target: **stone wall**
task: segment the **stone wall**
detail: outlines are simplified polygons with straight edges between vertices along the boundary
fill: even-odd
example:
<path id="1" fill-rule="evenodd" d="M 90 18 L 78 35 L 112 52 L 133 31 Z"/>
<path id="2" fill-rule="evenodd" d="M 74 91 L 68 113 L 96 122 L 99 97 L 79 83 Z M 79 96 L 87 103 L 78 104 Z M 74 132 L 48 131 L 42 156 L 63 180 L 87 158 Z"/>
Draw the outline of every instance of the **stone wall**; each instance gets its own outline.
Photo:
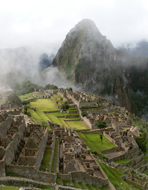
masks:
<path id="1" fill-rule="evenodd" d="M 83 117 L 83 122 L 91 129 L 93 129 L 93 125 L 91 124 L 89 119 L 87 117 Z"/>
<path id="2" fill-rule="evenodd" d="M 13 121 L 13 118 L 11 117 L 7 117 L 5 121 L 3 121 L 0 125 L 0 140 L 2 141 L 6 135 L 7 132 L 9 128 L 10 128 Z"/>
<path id="3" fill-rule="evenodd" d="M 107 154 L 115 152 L 117 152 L 117 147 L 113 147 L 113 148 L 106 150 L 100 152 L 103 154 Z"/>
<path id="4" fill-rule="evenodd" d="M 26 178 L 14 177 L 1 177 L 0 180 L 0 185 L 12 186 L 23 187 L 29 187 L 24 189 L 28 190 L 26 189 L 30 190 L 28 189 L 35 189 L 31 187 L 36 187 L 38 188 L 42 186 L 53 186 L 54 188 L 54 185 L 47 183 L 34 180 Z"/>
<path id="5" fill-rule="evenodd" d="M 24 135 L 24 133 L 26 129 L 25 120 L 23 122 L 19 127 L 19 133 L 18 131 L 19 135 L 19 139 L 21 139 Z"/>
<path id="6" fill-rule="evenodd" d="M 5 175 L 5 149 L 2 147 L 0 147 L 0 177 L 4 177 Z"/>
<path id="7" fill-rule="evenodd" d="M 17 146 L 18 146 L 20 140 L 19 137 L 18 133 L 15 133 L 12 138 L 12 140 L 8 146 L 7 146 L 5 151 L 6 157 L 6 164 L 11 164 L 11 163 L 13 160 L 15 156 L 15 151 L 17 150 Z"/>
<path id="8" fill-rule="evenodd" d="M 54 132 L 53 134 L 52 147 L 52 151 L 50 160 L 49 165 L 49 172 L 51 172 L 52 164 L 54 152 L 55 146 L 56 137 Z"/>
<path id="9" fill-rule="evenodd" d="M 115 140 L 109 136 L 109 135 L 104 132 L 105 133 L 103 133 L 106 138 L 112 143 L 116 146 L 117 146 Z"/>
<path id="10" fill-rule="evenodd" d="M 20 176 L 25 177 L 39 181 L 45 182 L 48 183 L 55 183 L 56 181 L 56 176 L 57 178 L 56 174 L 45 172 L 39 171 L 34 168 L 35 167 L 26 166 L 10 165 L 6 165 L 6 173 L 11 173 L 9 172 L 16 174 Z"/>
<path id="11" fill-rule="evenodd" d="M 109 159 L 110 161 L 114 161 L 121 160 L 127 158 L 127 152 L 126 152 L 121 155 L 114 158 Z"/>
<path id="12" fill-rule="evenodd" d="M 44 135 L 42 139 L 41 144 L 39 148 L 38 154 L 36 158 L 35 169 L 39 169 L 44 155 L 44 150 L 45 152 L 46 145 L 48 138 L 48 129 L 47 127 L 44 133 Z"/>

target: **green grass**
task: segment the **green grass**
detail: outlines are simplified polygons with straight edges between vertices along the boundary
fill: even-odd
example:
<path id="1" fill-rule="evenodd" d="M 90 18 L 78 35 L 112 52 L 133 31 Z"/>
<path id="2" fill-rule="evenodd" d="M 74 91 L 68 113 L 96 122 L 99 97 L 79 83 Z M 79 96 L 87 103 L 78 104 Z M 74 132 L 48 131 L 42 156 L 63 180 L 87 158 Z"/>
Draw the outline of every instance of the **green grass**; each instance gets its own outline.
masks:
<path id="1" fill-rule="evenodd" d="M 92 185 L 88 184 L 85 186 L 87 186 L 89 190 L 95 190 L 95 189 Z"/>
<path id="2" fill-rule="evenodd" d="M 46 125 L 47 125 L 47 120 L 50 120 L 51 121 L 43 111 L 57 111 L 59 110 L 55 108 L 55 103 L 48 99 L 36 99 L 36 101 L 32 102 L 30 102 L 29 106 L 32 107 L 36 108 L 36 111 L 34 111 L 30 109 L 27 110 L 30 112 L 32 118 L 34 118 L 37 122 L 38 124 L 42 124 L 42 122 L 43 120 L 43 124 Z M 50 130 L 50 128 L 48 125 L 48 129 Z"/>
<path id="3" fill-rule="evenodd" d="M 51 186 L 42 186 L 38 188 L 48 190 L 53 190 L 55 189 Z"/>
<path id="4" fill-rule="evenodd" d="M 100 139 L 99 134 L 90 134 L 82 133 L 78 133 L 82 139 L 92 151 L 101 151 L 113 148 L 113 147 L 117 147 L 115 145 L 110 142 L 107 138 L 106 139 L 104 135 L 103 138 L 103 144 L 102 144 Z"/>
<path id="5" fill-rule="evenodd" d="M 42 123 L 41 119 L 37 113 L 35 113 L 37 112 L 31 109 L 28 109 L 29 113 L 30 111 L 31 117 L 32 117 L 36 120 L 38 124 L 41 124 Z"/>
<path id="6" fill-rule="evenodd" d="M 55 146 L 53 159 L 51 172 L 53 173 L 57 172 L 58 163 L 59 155 L 58 155 L 59 141 L 57 140 L 56 139 Z"/>
<path id="7" fill-rule="evenodd" d="M 56 123 L 60 125 L 62 125 L 62 124 L 59 119 L 58 116 L 63 116 L 58 112 L 56 113 L 46 113 L 46 115 L 48 119 L 49 120 L 54 123 Z"/>
<path id="8" fill-rule="evenodd" d="M 20 188 L 9 186 L 0 186 L 0 190 L 19 190 Z"/>
<path id="9" fill-rule="evenodd" d="M 69 107 L 69 110 L 74 110 L 75 112 L 76 108 L 77 107 Z"/>
<path id="10" fill-rule="evenodd" d="M 63 180 L 62 179 L 57 177 L 56 182 L 58 185 L 63 185 Z"/>
<path id="11" fill-rule="evenodd" d="M 89 128 L 80 121 L 66 121 L 66 122 L 70 127 L 69 128 L 75 129 L 78 130 L 83 129 L 87 129 Z"/>
<path id="12" fill-rule="evenodd" d="M 6 176 L 15 177 L 20 177 L 22 176 L 9 172 L 11 173 L 7 173 Z"/>
<path id="13" fill-rule="evenodd" d="M 51 156 L 52 150 L 53 149 L 46 149 L 44 155 L 41 165 L 40 170 L 46 171 L 46 168 L 49 169 L 49 164 Z"/>
<path id="14" fill-rule="evenodd" d="M 81 187 L 77 182 L 73 180 L 74 181 L 72 181 L 75 188 L 81 188 Z"/>
<path id="15" fill-rule="evenodd" d="M 59 95 L 57 94 L 55 94 L 53 95 L 63 99 L 64 98 Z"/>
<path id="16" fill-rule="evenodd" d="M 30 106 L 36 108 L 37 110 L 44 111 L 55 111 L 59 109 L 55 108 L 55 103 L 53 102 L 49 99 L 38 99 L 34 102 L 30 102 Z"/>
<path id="17" fill-rule="evenodd" d="M 78 182 L 78 183 L 81 187 L 83 189 L 87 189 L 89 188 L 82 183 L 83 182 Z"/>
<path id="18" fill-rule="evenodd" d="M 63 181 L 64 186 L 67 186 L 69 184 L 73 185 L 73 182 L 71 181 Z"/>
<path id="19" fill-rule="evenodd" d="M 104 171 L 107 176 L 111 182 L 114 186 L 116 188 L 117 188 L 116 185 L 114 184 L 118 184 L 119 186 L 118 188 L 128 188 L 133 187 L 133 185 L 126 182 L 120 177 L 124 175 L 124 174 L 115 168 L 111 168 L 107 166 L 108 165 L 102 163 L 98 161 L 99 164 Z M 140 188 L 136 187 L 134 187 L 133 190 L 141 190 Z M 124 185 L 121 185 L 122 184 Z"/>
<path id="20" fill-rule="evenodd" d="M 127 163 L 131 161 L 131 159 L 124 159 L 120 160 L 114 161 L 120 165 Z"/>

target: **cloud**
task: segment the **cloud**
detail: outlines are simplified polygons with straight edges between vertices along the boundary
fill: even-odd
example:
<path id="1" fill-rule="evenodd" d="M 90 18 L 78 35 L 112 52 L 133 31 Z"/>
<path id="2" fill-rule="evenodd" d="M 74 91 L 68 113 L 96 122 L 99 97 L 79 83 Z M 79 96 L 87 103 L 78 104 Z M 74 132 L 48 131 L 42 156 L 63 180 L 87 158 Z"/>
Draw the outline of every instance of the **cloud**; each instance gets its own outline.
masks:
<path id="1" fill-rule="evenodd" d="M 25 33 L 29 33 L 31 29 L 31 25 L 28 21 L 27 23 L 16 23 L 12 26 L 12 30 L 14 30 L 14 32 Z"/>
<path id="2" fill-rule="evenodd" d="M 11 0 L 0 0 L 1 5 L 0 8 L 0 24 L 1 28 L 0 35 L 0 48 L 7 47 L 15 47 L 27 45 L 44 42 L 49 43 L 57 42 L 60 43 L 64 40 L 66 35 L 72 27 L 74 27 L 81 19 L 88 18 L 94 21 L 102 34 L 106 36 L 110 39 L 114 46 L 120 45 L 121 43 L 134 41 L 138 41 L 142 39 L 148 39 L 147 35 L 148 27 L 147 22 L 148 24 L 148 4 L 146 0 L 102 0 L 83 0 L 79 1 L 77 0 L 73 1 L 65 0 L 54 0 L 56 1 L 48 0 L 41 1 L 39 0 L 27 0 L 23 1 L 17 0 L 9 1 Z"/>

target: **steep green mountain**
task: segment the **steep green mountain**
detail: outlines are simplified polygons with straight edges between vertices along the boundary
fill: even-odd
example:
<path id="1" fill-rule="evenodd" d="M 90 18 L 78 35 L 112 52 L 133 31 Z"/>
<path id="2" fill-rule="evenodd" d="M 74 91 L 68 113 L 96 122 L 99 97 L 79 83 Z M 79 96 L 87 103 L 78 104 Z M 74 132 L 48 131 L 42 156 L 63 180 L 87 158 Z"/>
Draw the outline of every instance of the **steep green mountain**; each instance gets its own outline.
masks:
<path id="1" fill-rule="evenodd" d="M 139 95 L 137 95 L 137 91 L 145 90 L 144 93 L 147 92 L 146 83 L 148 72 L 147 68 L 148 60 L 147 58 L 141 57 L 132 56 L 125 52 L 124 51 L 115 49 L 109 40 L 104 36 L 100 33 L 93 21 L 88 19 L 84 19 L 75 26 L 67 35 L 61 47 L 58 51 L 52 63 L 52 65 L 59 68 L 59 70 L 66 73 L 66 78 L 71 81 L 76 85 L 81 85 L 84 91 L 100 94 L 111 100 L 114 103 L 118 105 L 127 107 L 129 110 L 138 114 L 144 108 L 142 102 L 139 102 Z M 147 97 L 143 101 L 148 101 Z"/>

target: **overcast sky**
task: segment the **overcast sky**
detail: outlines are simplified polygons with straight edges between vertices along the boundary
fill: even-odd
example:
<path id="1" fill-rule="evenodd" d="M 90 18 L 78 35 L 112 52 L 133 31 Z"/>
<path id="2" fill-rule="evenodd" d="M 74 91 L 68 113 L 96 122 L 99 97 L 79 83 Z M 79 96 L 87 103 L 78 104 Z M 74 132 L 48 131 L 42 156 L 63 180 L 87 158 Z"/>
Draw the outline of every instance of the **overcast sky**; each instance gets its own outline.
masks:
<path id="1" fill-rule="evenodd" d="M 15 47 L 35 45 L 44 44 L 62 43 L 70 29 L 74 27 L 78 22 L 85 18 L 88 18 L 94 21 L 100 32 L 108 38 L 112 42 L 114 46 L 118 46 L 122 43 L 140 41 L 138 40 L 144 39 L 148 40 L 148 0 L 0 0 L 0 48 L 11 48 Z"/>

